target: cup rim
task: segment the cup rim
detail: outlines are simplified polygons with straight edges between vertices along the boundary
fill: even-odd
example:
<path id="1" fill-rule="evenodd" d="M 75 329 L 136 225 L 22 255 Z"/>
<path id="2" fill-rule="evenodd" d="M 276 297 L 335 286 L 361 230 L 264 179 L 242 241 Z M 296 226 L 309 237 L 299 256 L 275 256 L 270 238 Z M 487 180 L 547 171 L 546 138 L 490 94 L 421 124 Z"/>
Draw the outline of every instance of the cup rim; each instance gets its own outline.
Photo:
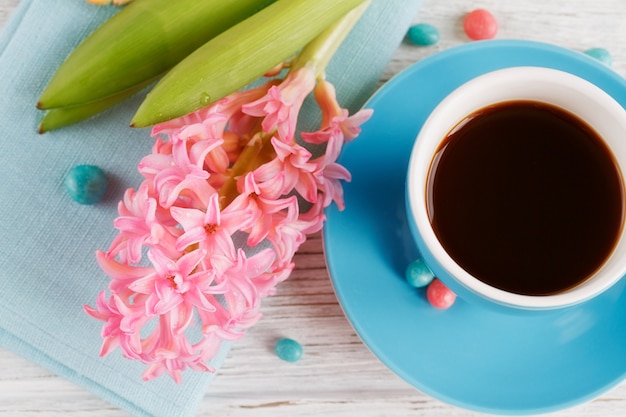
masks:
<path id="1" fill-rule="evenodd" d="M 515 100 L 528 100 L 541 101 L 561 107 L 561 103 L 551 97 L 552 91 L 545 89 L 533 99 L 534 93 L 528 92 L 528 96 L 522 97 L 505 94 L 505 89 L 476 100 L 467 98 L 474 97 L 488 86 L 492 90 L 508 86 L 512 83 L 548 83 L 561 89 L 571 89 L 572 93 L 585 98 L 600 106 L 615 123 L 617 128 L 626 133 L 626 110 L 604 90 L 588 81 L 570 73 L 550 68 L 526 66 L 521 66 L 495 70 L 479 76 L 461 85 L 444 98 L 429 115 L 419 132 L 411 153 L 407 175 L 407 214 L 415 226 L 413 232 L 419 234 L 417 241 L 420 251 L 427 251 L 437 264 L 437 269 L 445 275 L 440 278 L 447 283 L 457 284 L 474 294 L 498 304 L 526 309 L 546 309 L 570 306 L 594 297 L 610 287 L 626 273 L 626 264 L 611 269 L 609 275 L 604 273 L 591 277 L 575 287 L 556 294 L 537 296 L 518 294 L 490 286 L 462 269 L 447 253 L 436 237 L 429 220 L 426 205 L 426 180 L 434 152 L 445 136 L 466 116 L 489 105 Z M 612 259 L 618 246 L 625 246 L 624 219 L 619 241 L 607 259 Z M 624 177 L 621 171 L 626 165 L 626 159 L 615 158 L 624 184 Z M 587 121 L 585 114 L 565 108 L 583 119 Z M 614 146 L 599 132 L 609 148 L 614 153 Z M 491 96 L 504 98 L 492 100 Z M 590 123 L 593 128 L 598 130 L 596 125 Z M 432 132 L 437 132 L 437 139 Z"/>

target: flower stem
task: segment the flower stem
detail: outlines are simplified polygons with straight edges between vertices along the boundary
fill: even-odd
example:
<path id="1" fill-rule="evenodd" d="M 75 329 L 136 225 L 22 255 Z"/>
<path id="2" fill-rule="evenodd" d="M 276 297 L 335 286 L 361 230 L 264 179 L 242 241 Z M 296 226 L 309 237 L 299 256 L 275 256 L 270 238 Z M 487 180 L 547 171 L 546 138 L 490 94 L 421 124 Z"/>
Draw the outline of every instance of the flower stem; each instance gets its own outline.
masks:
<path id="1" fill-rule="evenodd" d="M 291 70 L 295 70 L 299 68 L 311 65 L 315 67 L 316 78 L 322 78 L 328 64 L 339 47 L 370 4 L 372 0 L 365 0 L 363 3 L 356 7 L 326 29 L 304 47 L 295 59 L 291 66 Z"/>
<path id="2" fill-rule="evenodd" d="M 275 157 L 275 153 L 271 143 L 271 139 L 272 135 L 260 132 L 252 138 L 244 148 L 234 164 L 229 170 L 228 177 L 222 186 L 218 190 L 220 197 L 220 208 L 223 209 L 229 205 L 238 195 L 237 184 L 237 180 L 241 177 L 257 168 Z"/>

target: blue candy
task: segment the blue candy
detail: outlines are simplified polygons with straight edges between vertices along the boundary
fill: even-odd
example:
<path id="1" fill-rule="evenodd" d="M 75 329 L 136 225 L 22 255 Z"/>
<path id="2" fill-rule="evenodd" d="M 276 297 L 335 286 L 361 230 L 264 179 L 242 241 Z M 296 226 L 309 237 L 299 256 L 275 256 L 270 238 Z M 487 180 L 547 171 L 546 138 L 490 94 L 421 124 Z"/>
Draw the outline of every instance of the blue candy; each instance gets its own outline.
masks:
<path id="1" fill-rule="evenodd" d="M 422 259 L 416 259 L 409 264 L 406 269 L 405 276 L 406 279 L 410 285 L 417 288 L 421 288 L 427 286 L 434 279 L 434 275 L 428 266 L 424 263 Z"/>
<path id="2" fill-rule="evenodd" d="M 436 44 L 440 40 L 440 35 L 438 29 L 431 25 L 426 23 L 422 23 L 411 26 L 408 31 L 408 37 L 411 42 L 416 45 L 423 46 L 428 46 Z"/>
<path id="3" fill-rule="evenodd" d="M 591 57 L 596 59 L 601 62 L 610 67 L 612 64 L 612 58 L 610 53 L 607 49 L 598 47 L 599 48 L 592 48 L 583 52 Z"/>
<path id="4" fill-rule="evenodd" d="M 303 353 L 303 349 L 301 345 L 296 341 L 292 339 L 286 338 L 282 338 L 276 342 L 274 349 L 277 356 L 281 359 L 288 362 L 297 362 L 301 357 Z"/>
<path id="5" fill-rule="evenodd" d="M 65 186 L 66 190 L 73 200 L 81 204 L 93 204 L 101 200 L 107 188 L 108 180 L 106 175 L 103 170 L 96 166 L 90 165 L 78 165 L 70 170 L 65 179 Z"/>

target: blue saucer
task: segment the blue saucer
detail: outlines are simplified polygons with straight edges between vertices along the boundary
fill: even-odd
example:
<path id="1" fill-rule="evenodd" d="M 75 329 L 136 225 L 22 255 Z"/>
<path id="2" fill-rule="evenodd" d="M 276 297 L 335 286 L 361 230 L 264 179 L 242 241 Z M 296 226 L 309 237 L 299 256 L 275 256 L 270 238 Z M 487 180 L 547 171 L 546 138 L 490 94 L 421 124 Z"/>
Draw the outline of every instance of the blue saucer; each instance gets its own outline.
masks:
<path id="1" fill-rule="evenodd" d="M 361 136 L 346 146 L 340 162 L 352 172 L 353 181 L 345 186 L 346 210 L 329 209 L 324 234 L 324 245 L 331 278 L 340 303 L 357 333 L 378 358 L 398 375 L 423 392 L 447 403 L 472 410 L 497 414 L 518 415 L 552 412 L 593 399 L 622 381 L 626 374 L 626 279 L 619 283 L 599 297 L 580 306 L 561 310 L 519 315 L 503 313 L 458 300 L 450 310 L 440 311 L 428 305 L 423 290 L 412 289 L 403 278 L 407 263 L 420 256 L 410 237 L 404 207 L 405 175 L 412 144 L 424 120 L 441 99 L 462 83 L 480 74 L 505 67 L 527 65 L 550 67 L 570 72 L 594 82 L 626 106 L 626 82 L 610 69 L 583 54 L 549 45 L 524 41 L 484 41 L 453 48 L 417 63 L 388 82 L 365 106 L 376 112 L 363 128 Z"/>

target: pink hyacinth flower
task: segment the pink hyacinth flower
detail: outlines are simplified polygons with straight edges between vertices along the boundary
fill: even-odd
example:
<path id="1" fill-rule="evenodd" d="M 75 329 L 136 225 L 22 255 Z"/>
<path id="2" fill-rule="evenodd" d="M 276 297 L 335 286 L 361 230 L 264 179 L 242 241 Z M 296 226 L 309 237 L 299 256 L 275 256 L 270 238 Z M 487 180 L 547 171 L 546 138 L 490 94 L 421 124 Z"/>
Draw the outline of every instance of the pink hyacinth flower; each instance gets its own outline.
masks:
<path id="1" fill-rule="evenodd" d="M 138 168 L 144 180 L 135 191 L 129 188 L 118 208 L 119 215 L 113 224 L 119 232 L 107 252 L 98 251 L 96 258 L 103 272 L 110 277 L 108 299 L 104 291 L 98 296 L 95 307 L 84 306 L 89 315 L 104 322 L 102 356 L 119 347 L 125 357 L 143 362 L 147 367 L 142 377 L 147 380 L 166 374 L 179 383 L 186 369 L 204 372 L 215 371 L 208 363 L 219 353 L 222 342 L 239 340 L 261 317 L 261 299 L 275 293 L 278 284 L 288 278 L 294 267 L 293 257 L 308 235 L 320 231 L 324 221 L 324 209 L 333 202 L 343 209 L 342 182 L 350 179 L 350 173 L 336 161 L 343 144 L 356 136 L 371 112 L 363 110 L 352 116 L 338 104 L 332 86 L 316 77 L 312 68 L 303 67 L 291 72 L 284 80 L 276 79 L 249 90 L 235 93 L 189 115 L 155 126 L 152 132 L 156 138 L 151 153 L 140 161 Z M 297 118 L 303 102 L 314 91 L 322 112 L 322 122 L 318 131 L 296 135 Z M 325 153 L 315 158 L 303 144 L 325 145 Z M 299 201 L 307 202 L 306 209 L 300 207 Z"/>

